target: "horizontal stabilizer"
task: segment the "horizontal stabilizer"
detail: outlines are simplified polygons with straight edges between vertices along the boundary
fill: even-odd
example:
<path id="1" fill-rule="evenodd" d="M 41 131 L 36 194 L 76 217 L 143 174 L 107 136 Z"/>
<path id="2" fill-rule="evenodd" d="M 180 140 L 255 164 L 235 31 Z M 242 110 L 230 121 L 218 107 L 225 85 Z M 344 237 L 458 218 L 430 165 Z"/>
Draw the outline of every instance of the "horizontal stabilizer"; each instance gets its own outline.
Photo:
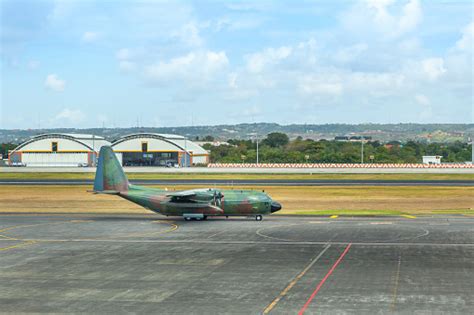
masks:
<path id="1" fill-rule="evenodd" d="M 91 190 L 93 191 L 89 191 L 87 192 L 92 192 L 96 194 L 102 194 L 117 195 L 121 193 L 119 191 L 111 190 L 107 190 L 99 191 Z"/>

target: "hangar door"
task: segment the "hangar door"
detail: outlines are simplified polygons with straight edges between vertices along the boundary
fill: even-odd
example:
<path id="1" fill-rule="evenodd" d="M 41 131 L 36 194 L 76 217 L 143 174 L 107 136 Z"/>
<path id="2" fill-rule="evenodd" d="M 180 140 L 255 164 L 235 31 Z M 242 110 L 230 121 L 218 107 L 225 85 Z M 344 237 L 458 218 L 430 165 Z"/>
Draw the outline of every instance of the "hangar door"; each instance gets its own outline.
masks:
<path id="1" fill-rule="evenodd" d="M 172 165 L 178 164 L 178 152 L 122 152 L 122 166 L 163 166 Z"/>
<path id="2" fill-rule="evenodd" d="M 73 167 L 82 166 L 87 166 L 89 161 L 88 160 L 88 153 L 28 153 L 24 152 L 21 156 L 21 162 L 28 166 L 55 166 L 59 167 L 64 166 L 75 166 Z"/>

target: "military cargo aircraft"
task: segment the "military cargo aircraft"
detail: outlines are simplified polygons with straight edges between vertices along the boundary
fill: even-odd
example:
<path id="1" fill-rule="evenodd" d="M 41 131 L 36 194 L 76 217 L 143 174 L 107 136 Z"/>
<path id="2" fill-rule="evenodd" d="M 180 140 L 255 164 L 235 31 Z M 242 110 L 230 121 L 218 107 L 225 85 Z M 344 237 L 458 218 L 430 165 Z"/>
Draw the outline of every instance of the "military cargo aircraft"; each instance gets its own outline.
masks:
<path id="1" fill-rule="evenodd" d="M 275 212 L 282 208 L 280 204 L 272 199 L 264 192 L 249 190 L 224 190 L 209 188 L 170 192 L 164 189 L 160 189 L 140 186 L 130 184 L 115 154 L 110 146 L 103 146 L 99 153 L 99 159 L 94 184 L 93 193 L 117 195 L 157 213 L 168 216 L 183 216 L 185 220 L 202 220 L 210 216 L 252 216 L 258 221 L 263 220 L 263 215 Z"/>

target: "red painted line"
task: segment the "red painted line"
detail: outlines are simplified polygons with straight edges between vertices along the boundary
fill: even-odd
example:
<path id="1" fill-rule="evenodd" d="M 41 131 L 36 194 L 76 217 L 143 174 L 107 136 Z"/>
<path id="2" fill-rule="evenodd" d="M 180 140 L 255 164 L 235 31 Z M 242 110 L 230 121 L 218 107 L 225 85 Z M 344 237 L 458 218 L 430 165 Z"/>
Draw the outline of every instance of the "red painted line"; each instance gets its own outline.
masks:
<path id="1" fill-rule="evenodd" d="M 297 315 L 302 315 L 305 311 L 311 302 L 317 294 L 325 282 L 330 276 L 342 260 L 349 250 L 352 244 L 353 243 L 349 243 L 343 252 L 327 273 L 324 278 L 320 281 L 316 288 L 311 295 L 304 305 L 300 310 Z"/>

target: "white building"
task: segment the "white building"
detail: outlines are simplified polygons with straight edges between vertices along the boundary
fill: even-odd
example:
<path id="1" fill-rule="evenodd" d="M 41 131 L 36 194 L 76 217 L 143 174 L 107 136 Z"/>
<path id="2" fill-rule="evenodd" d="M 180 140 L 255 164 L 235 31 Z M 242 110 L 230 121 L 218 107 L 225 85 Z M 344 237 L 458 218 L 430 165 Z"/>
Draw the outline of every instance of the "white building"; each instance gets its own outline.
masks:
<path id="1" fill-rule="evenodd" d="M 52 166 L 59 167 L 63 166 L 67 167 L 76 166 L 93 166 L 96 160 L 98 152 L 103 145 L 110 145 L 110 142 L 106 141 L 103 137 L 93 135 L 81 134 L 72 134 L 50 133 L 36 136 L 20 145 L 9 153 L 8 164 L 12 166 L 18 165 L 27 166 Z"/>
<path id="2" fill-rule="evenodd" d="M 422 157 L 423 161 L 423 164 L 441 164 L 441 160 L 442 156 L 424 156 Z"/>
<path id="3" fill-rule="evenodd" d="M 199 164 L 205 164 L 209 163 L 209 153 L 204 149 L 192 141 L 188 140 L 183 136 L 167 134 L 145 133 L 138 133 L 122 137 L 112 143 L 112 147 L 122 165 L 127 166 L 170 166 L 174 165 L 185 166 L 189 166 Z"/>

